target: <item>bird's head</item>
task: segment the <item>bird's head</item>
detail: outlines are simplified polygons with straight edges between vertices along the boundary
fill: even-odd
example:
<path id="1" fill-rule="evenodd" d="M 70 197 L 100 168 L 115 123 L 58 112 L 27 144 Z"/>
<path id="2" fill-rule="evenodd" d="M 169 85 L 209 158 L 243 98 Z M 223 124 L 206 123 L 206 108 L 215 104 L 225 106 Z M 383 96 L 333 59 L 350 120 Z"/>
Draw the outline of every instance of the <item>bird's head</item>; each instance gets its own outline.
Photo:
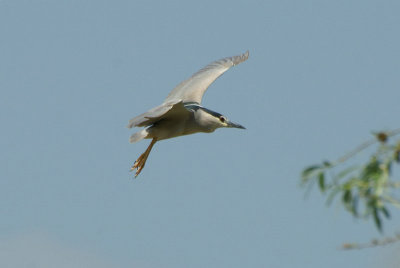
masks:
<path id="1" fill-rule="evenodd" d="M 215 129 L 220 128 L 237 128 L 244 129 L 246 128 L 241 125 L 233 122 L 229 120 L 226 116 L 203 107 L 197 111 L 198 116 L 196 121 L 202 127 L 209 131 L 206 132 L 213 132 Z"/>

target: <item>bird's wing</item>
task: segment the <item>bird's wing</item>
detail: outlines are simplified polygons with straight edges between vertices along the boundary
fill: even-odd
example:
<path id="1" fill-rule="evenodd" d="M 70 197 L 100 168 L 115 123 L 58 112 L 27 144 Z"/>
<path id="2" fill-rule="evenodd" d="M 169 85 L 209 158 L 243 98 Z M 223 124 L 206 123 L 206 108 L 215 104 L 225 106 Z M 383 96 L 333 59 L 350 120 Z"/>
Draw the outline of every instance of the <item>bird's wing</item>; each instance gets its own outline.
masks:
<path id="1" fill-rule="evenodd" d="M 224 58 L 211 63 L 200 70 L 194 74 L 188 79 L 182 82 L 178 85 L 170 92 L 165 101 L 171 101 L 179 99 L 185 102 L 196 102 L 200 104 L 203 96 L 208 87 L 220 76 L 230 68 L 248 59 L 249 53 L 248 51 L 241 55 L 230 57 Z"/>
<path id="2" fill-rule="evenodd" d="M 127 126 L 128 128 L 137 127 L 142 127 L 149 126 L 162 119 L 166 119 L 172 117 L 184 117 L 189 115 L 190 111 L 185 108 L 181 99 L 176 101 L 164 102 L 163 104 L 152 109 L 136 117 L 132 118 Z"/>

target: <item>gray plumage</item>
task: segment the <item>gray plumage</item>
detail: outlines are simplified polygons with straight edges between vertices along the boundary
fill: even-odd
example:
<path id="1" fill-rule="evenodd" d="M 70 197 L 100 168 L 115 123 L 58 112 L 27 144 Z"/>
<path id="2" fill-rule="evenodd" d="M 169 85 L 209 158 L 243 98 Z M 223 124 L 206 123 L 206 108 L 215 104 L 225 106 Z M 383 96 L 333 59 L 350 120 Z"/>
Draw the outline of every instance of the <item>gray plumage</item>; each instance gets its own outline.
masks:
<path id="1" fill-rule="evenodd" d="M 128 128 L 137 127 L 148 127 L 134 134 L 130 138 L 131 143 L 139 141 L 146 138 L 153 139 L 148 149 L 135 163 L 131 170 L 137 168 L 136 177 L 143 168 L 152 147 L 156 141 L 199 132 L 212 132 L 216 129 L 222 127 L 245 128 L 242 126 L 230 121 L 224 116 L 201 106 L 202 97 L 209 86 L 220 76 L 233 66 L 237 65 L 249 58 L 248 50 L 246 53 L 236 56 L 224 58 L 211 63 L 200 70 L 176 86 L 169 94 L 162 104 L 138 116 L 133 118 L 129 121 Z"/>

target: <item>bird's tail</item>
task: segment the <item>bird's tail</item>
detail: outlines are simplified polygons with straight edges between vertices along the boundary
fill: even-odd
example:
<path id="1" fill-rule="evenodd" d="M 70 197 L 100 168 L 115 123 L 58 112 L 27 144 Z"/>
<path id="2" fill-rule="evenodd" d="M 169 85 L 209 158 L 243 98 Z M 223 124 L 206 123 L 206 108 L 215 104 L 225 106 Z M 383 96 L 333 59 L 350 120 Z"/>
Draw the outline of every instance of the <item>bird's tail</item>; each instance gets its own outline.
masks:
<path id="1" fill-rule="evenodd" d="M 144 129 L 142 130 L 131 135 L 131 136 L 129 140 L 130 143 L 134 143 L 139 141 L 147 137 L 148 133 L 147 129 Z"/>

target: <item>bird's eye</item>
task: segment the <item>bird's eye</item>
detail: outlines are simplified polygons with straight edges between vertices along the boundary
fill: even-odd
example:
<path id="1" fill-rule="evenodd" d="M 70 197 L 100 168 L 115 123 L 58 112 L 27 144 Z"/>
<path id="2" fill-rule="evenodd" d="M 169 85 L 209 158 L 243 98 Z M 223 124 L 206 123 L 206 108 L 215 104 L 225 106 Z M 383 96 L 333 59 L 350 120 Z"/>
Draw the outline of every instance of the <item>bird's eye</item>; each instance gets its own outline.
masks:
<path id="1" fill-rule="evenodd" d="M 222 123 L 224 123 L 226 120 L 226 118 L 222 116 L 219 117 L 221 118 L 219 118 Z"/>

